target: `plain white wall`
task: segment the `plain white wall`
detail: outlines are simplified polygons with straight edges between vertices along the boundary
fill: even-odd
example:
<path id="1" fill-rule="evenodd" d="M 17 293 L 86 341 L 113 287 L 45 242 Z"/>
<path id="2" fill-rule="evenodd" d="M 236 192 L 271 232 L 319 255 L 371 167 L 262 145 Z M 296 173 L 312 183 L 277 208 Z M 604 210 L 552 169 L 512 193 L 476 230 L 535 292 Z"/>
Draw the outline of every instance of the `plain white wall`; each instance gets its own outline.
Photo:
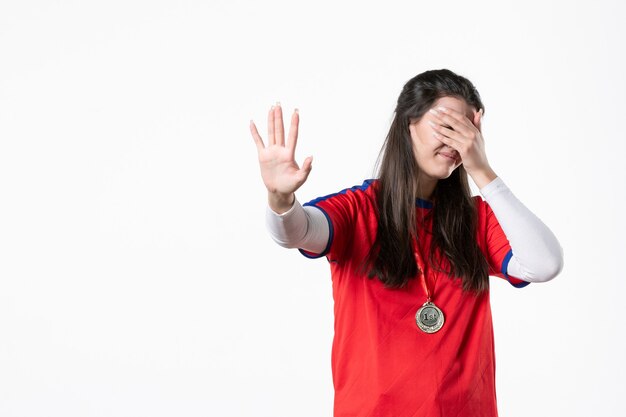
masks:
<path id="1" fill-rule="evenodd" d="M 330 363 L 333 318 L 330 274 L 326 260 L 312 261 L 272 243 L 263 222 L 266 197 L 247 123 L 254 118 L 265 139 L 268 107 L 280 100 L 287 114 L 298 106 L 301 116 L 298 162 L 313 154 L 315 165 L 308 181 L 297 193 L 301 201 L 337 191 L 368 179 L 390 122 L 396 98 L 407 79 L 427 69 L 448 68 L 471 79 L 487 107 L 482 127 L 490 163 L 515 194 L 556 233 L 565 251 L 565 269 L 554 281 L 518 289 L 492 277 L 492 306 L 495 324 L 499 410 L 502 416 L 625 416 L 626 369 L 624 245 L 624 187 L 625 5 L 619 0 L 587 2 L 553 1 L 342 2 L 326 1 L 1 1 L 0 6 L 0 416 L 331 416 L 333 396 Z"/>

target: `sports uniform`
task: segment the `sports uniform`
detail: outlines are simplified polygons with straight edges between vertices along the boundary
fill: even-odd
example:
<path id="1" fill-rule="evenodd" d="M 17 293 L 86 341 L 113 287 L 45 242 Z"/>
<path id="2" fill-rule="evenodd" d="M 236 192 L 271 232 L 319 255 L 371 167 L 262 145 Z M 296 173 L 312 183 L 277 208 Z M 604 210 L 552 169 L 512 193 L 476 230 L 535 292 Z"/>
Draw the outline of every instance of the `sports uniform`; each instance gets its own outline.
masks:
<path id="1" fill-rule="evenodd" d="M 463 292 L 461 279 L 453 279 L 422 264 L 433 299 L 446 316 L 446 322 L 439 332 L 428 334 L 420 331 L 416 324 L 415 314 L 426 300 L 426 294 L 419 279 L 411 279 L 403 289 L 386 289 L 378 279 L 368 279 L 362 264 L 376 236 L 377 225 L 376 196 L 377 180 L 367 180 L 361 185 L 310 201 L 304 207 L 324 216 L 327 224 L 327 233 L 318 233 L 313 243 L 295 246 L 308 258 L 326 257 L 330 264 L 334 302 L 335 332 L 332 348 L 332 370 L 335 392 L 334 417 L 455 417 L 497 416 L 495 384 L 495 362 L 493 328 L 488 291 L 479 294 Z M 511 245 L 490 205 L 479 196 L 474 196 L 478 217 L 476 239 L 489 265 L 489 275 L 507 279 L 513 286 L 521 288 L 529 284 L 530 279 L 524 280 L 509 275 L 509 262 L 514 259 Z M 432 230 L 432 202 L 418 199 L 415 208 L 418 219 L 425 219 L 418 228 L 417 250 L 421 252 L 421 259 L 427 260 Z M 546 242 L 554 255 L 549 279 L 560 272 L 562 265 L 562 250 L 555 239 L 534 239 Z M 533 259 L 538 258 L 526 243 L 525 258 L 531 258 L 524 268 L 518 268 L 538 281 L 546 280 L 545 274 L 533 274 Z M 270 231 L 277 242 L 293 248 L 280 239 L 276 218 L 270 214 Z M 486 186 L 501 194 L 509 190 L 498 179 Z M 320 235 L 325 239 L 323 249 L 315 252 L 309 249 L 320 248 Z M 448 260 L 439 255 L 438 260 L 445 270 Z M 305 227 L 305 235 L 314 235 L 322 229 L 309 230 Z M 538 219 L 527 216 L 529 224 L 537 224 Z M 511 207 L 500 210 L 513 210 L 510 196 L 507 204 Z"/>

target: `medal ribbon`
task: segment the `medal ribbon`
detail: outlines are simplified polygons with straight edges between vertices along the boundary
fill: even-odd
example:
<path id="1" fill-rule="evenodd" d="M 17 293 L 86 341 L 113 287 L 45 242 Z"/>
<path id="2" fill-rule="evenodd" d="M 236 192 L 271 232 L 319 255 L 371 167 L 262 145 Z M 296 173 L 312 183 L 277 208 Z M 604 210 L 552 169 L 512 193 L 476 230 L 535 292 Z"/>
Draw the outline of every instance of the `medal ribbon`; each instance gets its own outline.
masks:
<path id="1" fill-rule="evenodd" d="M 414 239 L 414 251 L 418 261 L 418 268 L 421 263 L 421 278 L 420 280 L 423 288 L 427 296 L 427 301 L 430 302 L 431 300 L 431 294 L 427 286 L 426 267 L 425 263 L 422 258 L 417 241 L 418 240 Z"/>
<path id="2" fill-rule="evenodd" d="M 423 258 L 416 238 L 414 241 L 414 250 L 418 265 L 421 264 L 422 279 L 420 280 L 427 297 L 427 301 L 423 305 L 416 313 L 416 324 L 421 330 L 427 333 L 433 333 L 439 331 L 443 326 L 445 319 L 443 312 L 431 300 L 432 295 L 428 288 L 427 278 L 427 266 Z M 435 279 L 433 283 L 433 293 L 436 286 L 437 275 L 435 275 Z M 428 270 L 430 273 L 430 268 Z"/>

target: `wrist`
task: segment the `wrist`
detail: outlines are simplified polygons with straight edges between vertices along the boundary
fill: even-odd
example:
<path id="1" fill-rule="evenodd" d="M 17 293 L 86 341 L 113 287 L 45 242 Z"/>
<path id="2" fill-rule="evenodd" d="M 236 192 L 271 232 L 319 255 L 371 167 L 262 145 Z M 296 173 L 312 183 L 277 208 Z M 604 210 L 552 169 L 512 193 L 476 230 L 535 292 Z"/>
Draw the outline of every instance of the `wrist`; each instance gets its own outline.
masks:
<path id="1" fill-rule="evenodd" d="M 270 207 L 274 212 L 278 214 L 282 214 L 288 211 L 293 205 L 295 201 L 295 193 L 284 194 L 275 192 L 268 192 L 268 203 Z"/>
<path id="2" fill-rule="evenodd" d="M 497 178 L 497 175 L 490 166 L 486 168 L 475 171 L 469 172 L 468 173 L 476 185 L 479 189 L 483 188 Z"/>

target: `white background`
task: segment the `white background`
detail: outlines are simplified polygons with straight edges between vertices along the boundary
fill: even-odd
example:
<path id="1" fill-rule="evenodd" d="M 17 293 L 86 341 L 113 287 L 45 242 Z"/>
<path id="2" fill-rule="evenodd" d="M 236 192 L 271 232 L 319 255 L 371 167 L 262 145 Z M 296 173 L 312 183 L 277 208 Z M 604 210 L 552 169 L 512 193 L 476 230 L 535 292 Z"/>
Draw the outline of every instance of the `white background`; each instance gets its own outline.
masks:
<path id="1" fill-rule="evenodd" d="M 333 319 L 331 285 L 327 261 L 307 259 L 272 243 L 263 223 L 266 198 L 248 125 L 253 118 L 265 139 L 268 107 L 280 100 L 288 116 L 298 106 L 301 116 L 298 162 L 313 154 L 313 172 L 298 193 L 301 202 L 355 185 L 372 176 L 373 165 L 392 118 L 395 101 L 405 82 L 423 70 L 447 68 L 469 78 L 477 87 L 486 107 L 483 128 L 489 162 L 516 195 L 555 232 L 565 252 L 565 268 L 555 280 L 518 289 L 492 277 L 492 304 L 496 340 L 498 401 L 501 416 L 625 416 L 626 370 L 624 244 L 626 202 L 624 192 L 625 7 L 623 2 L 517 1 L 376 2 L 292 1 L 1 1 L 0 6 L 0 416 L 331 416 L 333 395 L 330 364 Z"/>

